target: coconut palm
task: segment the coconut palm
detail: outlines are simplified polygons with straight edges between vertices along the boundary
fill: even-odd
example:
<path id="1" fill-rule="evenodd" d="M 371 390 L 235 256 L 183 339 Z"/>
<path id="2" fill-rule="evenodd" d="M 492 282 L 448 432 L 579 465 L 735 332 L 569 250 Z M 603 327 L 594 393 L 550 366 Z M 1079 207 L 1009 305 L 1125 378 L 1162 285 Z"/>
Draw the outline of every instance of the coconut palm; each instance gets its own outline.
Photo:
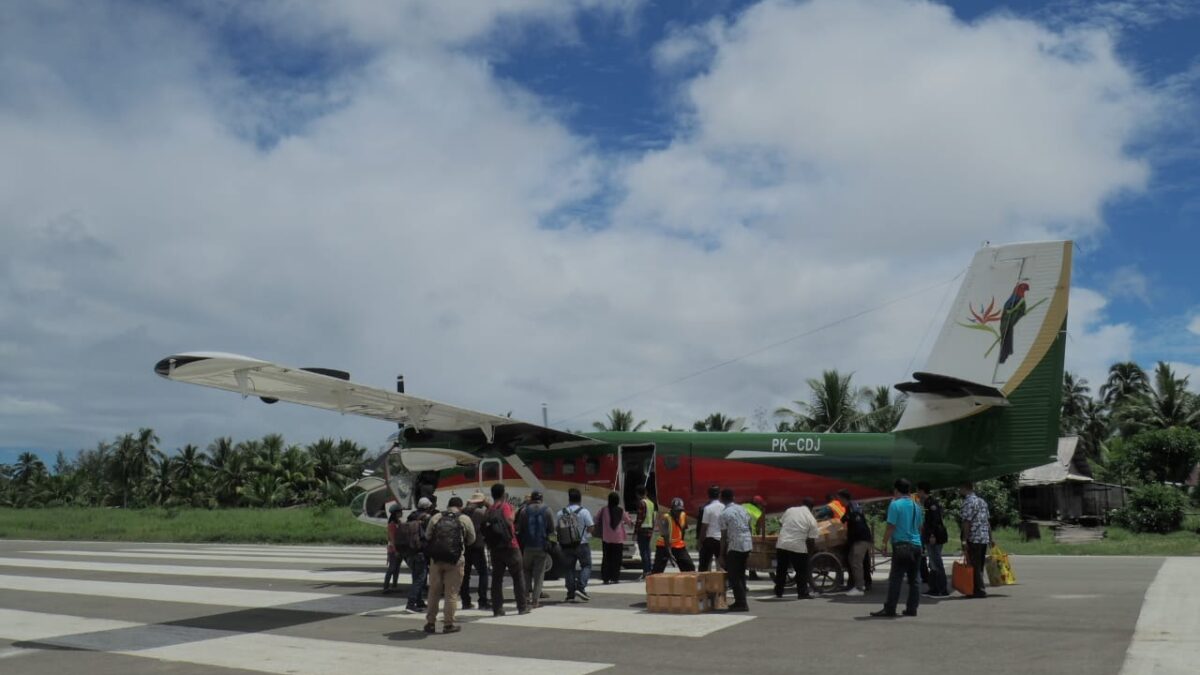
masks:
<path id="1" fill-rule="evenodd" d="M 1197 396 L 1188 390 L 1188 376 L 1178 377 L 1168 363 L 1159 361 L 1153 374 L 1153 385 L 1149 391 L 1128 401 L 1121 409 L 1118 415 L 1122 433 L 1127 436 L 1145 430 L 1178 427 L 1200 428 L 1200 401 Z"/>
<path id="2" fill-rule="evenodd" d="M 779 407 L 775 412 L 775 416 L 791 418 L 791 431 L 808 430 L 822 432 L 844 432 L 856 429 L 861 415 L 859 408 L 862 393 L 851 385 L 853 374 L 841 375 L 836 369 L 824 371 L 821 377 L 808 379 L 807 383 L 811 390 L 810 401 L 793 401 L 797 408 Z"/>
<path id="3" fill-rule="evenodd" d="M 41 459 L 34 453 L 27 451 L 19 454 L 16 464 L 13 471 L 13 481 L 19 485 L 25 486 L 34 483 L 48 474 L 45 465 Z"/>
<path id="4" fill-rule="evenodd" d="M 891 432 L 897 426 L 906 406 L 906 397 L 902 395 L 893 398 L 891 386 L 882 385 L 872 388 L 863 388 L 861 398 L 866 400 L 869 410 L 860 419 L 860 426 L 864 431 L 880 433 Z"/>
<path id="5" fill-rule="evenodd" d="M 627 410 L 613 409 L 607 416 L 607 422 L 597 421 L 593 423 L 593 429 L 603 432 L 607 431 L 618 432 L 640 431 L 646 423 L 646 420 L 638 421 L 635 425 L 633 410 Z"/>
<path id="6" fill-rule="evenodd" d="M 286 485 L 278 475 L 267 473 L 258 473 L 245 485 L 244 496 L 246 502 L 254 506 L 265 507 L 279 506 L 285 502 L 287 494 Z"/>
<path id="7" fill-rule="evenodd" d="M 1060 426 L 1060 433 L 1075 433 L 1082 423 L 1083 410 L 1090 399 L 1089 394 L 1090 388 L 1086 379 L 1078 377 L 1069 371 L 1064 371 L 1062 386 L 1062 396 Z"/>
<path id="8" fill-rule="evenodd" d="M 746 431 L 746 427 L 744 426 L 742 418 L 729 418 L 718 411 L 709 415 L 704 419 L 694 422 L 693 427 L 693 431 L 710 432 Z"/>
<path id="9" fill-rule="evenodd" d="M 1150 383 L 1147 374 L 1137 363 L 1131 361 L 1116 363 L 1110 366 L 1107 380 L 1100 388 L 1098 392 L 1102 401 L 1114 411 L 1130 400 L 1135 399 L 1150 392 Z"/>

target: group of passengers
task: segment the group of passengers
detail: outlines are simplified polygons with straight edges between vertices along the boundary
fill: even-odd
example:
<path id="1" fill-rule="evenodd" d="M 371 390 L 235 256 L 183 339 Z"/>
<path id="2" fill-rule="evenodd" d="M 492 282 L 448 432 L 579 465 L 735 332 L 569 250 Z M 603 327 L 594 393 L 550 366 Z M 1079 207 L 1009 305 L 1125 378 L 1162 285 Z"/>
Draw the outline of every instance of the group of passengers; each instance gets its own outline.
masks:
<path id="1" fill-rule="evenodd" d="M 406 520 L 398 503 L 388 507 L 388 565 L 383 592 L 395 591 L 401 559 L 407 563 L 412 573 L 407 610 L 426 613 L 425 633 L 435 633 L 439 606 L 445 597 L 443 633 L 459 632 L 455 619 L 459 596 L 464 609 L 472 609 L 471 578 L 477 572 L 478 607 L 504 617 L 503 580 L 511 576 L 517 612 L 526 615 L 548 597 L 541 583 L 557 562 L 566 581 L 566 602 L 591 601 L 587 591 L 592 565 L 591 537 L 599 530 L 602 551 L 601 578 L 604 584 L 619 583 L 627 526 L 633 529 L 641 555 L 643 576 L 664 572 L 669 563 L 684 572 L 696 570 L 685 541 L 688 522 L 684 500 L 672 498 L 669 509 L 660 509 L 639 486 L 633 515 L 622 508 L 616 491 L 594 514 L 583 507 L 581 491 L 570 488 L 567 506 L 555 512 L 545 505 L 542 493 L 534 490 L 518 508 L 510 503 L 503 483 L 491 486 L 491 501 L 478 491 L 464 504 L 460 497 L 449 498 L 446 511 L 438 511 L 435 496 L 421 498 Z M 893 550 L 885 607 L 872 616 L 894 617 L 905 577 L 910 585 L 904 615 L 916 616 L 920 595 L 920 570 L 927 564 L 928 596 L 949 595 L 941 553 L 947 537 L 941 507 L 927 483 L 918 484 L 918 495 L 912 495 L 910 482 L 903 478 L 895 481 L 882 551 Z M 821 532 L 818 515 L 840 521 L 847 530 L 842 552 L 849 563 L 850 581 L 847 595 L 860 595 L 869 590 L 873 535 L 865 513 L 847 490 L 841 490 L 820 507 L 809 497 L 782 512 L 776 544 L 775 595 L 782 599 L 789 573 L 794 573 L 798 599 L 811 598 L 810 560 Z M 747 505 L 736 502 L 733 489 L 712 486 L 696 521 L 700 571 L 708 571 L 717 563 L 725 570 L 735 599 L 728 611 L 747 611 L 747 564 L 753 549 L 753 536 L 766 534 L 766 502 L 756 495 Z M 984 560 L 990 540 L 987 504 L 964 483 L 962 515 L 964 549 L 971 560 Z M 981 564 L 975 564 L 974 597 L 985 597 Z M 656 549 L 651 563 L 650 544 Z"/>
<path id="2" fill-rule="evenodd" d="M 491 501 L 480 491 L 472 495 L 465 505 L 460 497 L 451 497 L 444 512 L 437 509 L 436 496 L 422 497 L 406 519 L 399 503 L 388 506 L 388 566 L 383 589 L 386 594 L 397 589 L 400 562 L 405 562 L 413 574 L 408 594 L 407 611 L 426 613 L 425 633 L 435 633 L 440 602 L 445 599 L 443 633 L 454 633 L 462 629 L 454 622 L 460 596 L 463 609 L 472 609 L 471 574 L 478 573 L 477 595 L 479 609 L 491 609 L 494 616 L 505 616 L 503 586 L 505 574 L 511 578 L 518 614 L 527 614 L 549 596 L 543 590 L 543 579 L 559 561 L 566 583 L 566 602 L 591 601 L 587 590 L 592 568 L 591 538 L 598 533 L 602 550 L 601 577 L 604 584 L 619 583 L 626 528 L 652 523 L 645 514 L 647 507 L 653 515 L 653 505 L 639 489 L 638 521 L 621 507 L 618 493 L 609 493 L 607 504 L 593 513 L 582 506 L 582 493 L 574 487 L 568 491 L 568 505 L 555 513 L 545 505 L 543 493 L 534 490 L 518 508 L 509 502 L 505 486 L 501 482 L 491 486 Z"/>

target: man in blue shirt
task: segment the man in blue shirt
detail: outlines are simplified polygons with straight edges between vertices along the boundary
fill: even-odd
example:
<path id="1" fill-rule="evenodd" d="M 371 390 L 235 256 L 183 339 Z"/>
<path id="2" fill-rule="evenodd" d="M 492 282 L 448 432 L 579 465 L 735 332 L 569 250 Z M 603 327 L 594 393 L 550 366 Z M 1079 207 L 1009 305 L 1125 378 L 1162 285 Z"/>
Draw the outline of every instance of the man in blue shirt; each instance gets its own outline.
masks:
<path id="1" fill-rule="evenodd" d="M 895 617 L 902 583 L 907 575 L 909 589 L 904 616 L 916 616 L 920 598 L 919 568 L 921 556 L 921 528 L 923 520 L 922 508 L 911 498 L 911 484 L 907 479 L 899 478 L 894 482 L 894 497 L 888 509 L 886 530 L 882 549 L 886 556 L 889 543 L 893 548 L 887 598 L 882 610 L 870 614 L 875 617 Z"/>

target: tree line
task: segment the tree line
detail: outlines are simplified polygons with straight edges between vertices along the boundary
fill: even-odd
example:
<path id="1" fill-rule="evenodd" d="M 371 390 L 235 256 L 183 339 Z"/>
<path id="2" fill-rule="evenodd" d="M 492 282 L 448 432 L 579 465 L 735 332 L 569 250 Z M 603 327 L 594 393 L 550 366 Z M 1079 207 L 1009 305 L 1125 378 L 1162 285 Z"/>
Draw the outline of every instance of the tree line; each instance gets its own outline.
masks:
<path id="1" fill-rule="evenodd" d="M 152 429 L 144 428 L 82 451 L 73 459 L 67 459 L 61 450 L 50 469 L 32 452 L 21 453 L 14 465 L 0 465 L 0 505 L 12 507 L 60 506 L 178 507 L 182 506 L 202 508 L 254 506 L 263 507 L 348 503 L 350 496 L 343 488 L 361 474 L 368 449 L 350 440 L 321 439 L 305 446 L 287 444 L 279 433 L 235 443 L 230 437 L 218 437 L 204 449 L 189 443 L 170 455 L 159 448 L 160 439 Z"/>
<path id="2" fill-rule="evenodd" d="M 346 504 L 350 496 L 343 488 L 360 475 L 367 457 L 367 448 L 349 440 L 322 439 L 307 445 L 288 445 L 279 433 L 235 443 L 230 437 L 219 437 L 203 449 L 190 443 L 169 454 L 162 450 L 154 430 L 144 429 L 99 443 L 68 460 L 61 451 L 51 468 L 31 452 L 22 453 L 14 465 L 0 465 L 0 505 L 14 507 L 78 505 L 83 506 L 114 506 L 269 507 L 329 503 Z M 1061 434 L 1080 436 L 1080 447 L 1092 463 L 1098 479 L 1126 485 L 1182 484 L 1200 458 L 1200 396 L 1190 390 L 1188 380 L 1161 361 L 1150 375 L 1134 362 L 1115 363 L 1093 397 L 1089 382 L 1067 371 L 1063 383 Z M 889 386 L 857 387 L 851 375 L 829 370 L 807 381 L 808 397 L 756 416 L 756 430 L 787 432 L 887 432 L 894 428 L 905 408 L 905 396 L 893 396 Z M 592 427 L 599 431 L 642 431 L 647 425 L 630 410 L 614 409 Z M 744 418 L 715 412 L 692 423 L 693 431 L 747 431 Z M 1016 512 L 1016 476 L 998 478 L 995 493 L 1010 504 L 997 506 Z M 666 423 L 662 430 L 684 431 Z"/>

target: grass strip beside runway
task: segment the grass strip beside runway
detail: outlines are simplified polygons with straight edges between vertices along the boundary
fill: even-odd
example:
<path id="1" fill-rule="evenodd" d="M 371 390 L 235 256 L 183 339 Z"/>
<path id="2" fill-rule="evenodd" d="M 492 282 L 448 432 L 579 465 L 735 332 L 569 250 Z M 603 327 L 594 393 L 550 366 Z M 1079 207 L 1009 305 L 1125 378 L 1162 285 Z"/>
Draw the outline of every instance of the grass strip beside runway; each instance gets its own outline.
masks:
<path id="1" fill-rule="evenodd" d="M 312 543 L 385 545 L 386 530 L 354 520 L 346 508 L 206 509 L 139 509 L 58 507 L 20 509 L 0 508 L 0 538 L 15 539 L 162 542 Z"/>

